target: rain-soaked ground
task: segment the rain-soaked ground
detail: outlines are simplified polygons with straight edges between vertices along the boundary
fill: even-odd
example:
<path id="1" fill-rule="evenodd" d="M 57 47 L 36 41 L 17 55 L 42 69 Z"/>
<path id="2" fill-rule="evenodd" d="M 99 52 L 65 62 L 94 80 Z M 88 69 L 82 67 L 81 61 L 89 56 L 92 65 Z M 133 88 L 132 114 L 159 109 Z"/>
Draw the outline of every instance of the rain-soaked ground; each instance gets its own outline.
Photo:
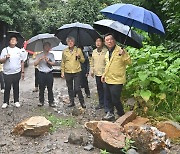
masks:
<path id="1" fill-rule="evenodd" d="M 82 135 L 86 140 L 87 142 L 91 142 L 91 137 L 89 133 L 85 129 L 83 125 L 86 121 L 93 120 L 100 120 L 104 114 L 103 110 L 101 111 L 95 111 L 95 107 L 97 103 L 97 97 L 95 85 L 95 80 L 91 77 L 89 77 L 89 83 L 91 91 L 91 98 L 85 98 L 87 108 L 81 115 L 77 115 L 76 109 L 71 108 L 71 109 L 67 107 L 67 100 L 66 102 L 67 94 L 67 90 L 66 85 L 64 79 L 61 79 L 57 73 L 54 77 L 54 91 L 55 101 L 57 104 L 57 108 L 54 109 L 49 107 L 47 102 L 44 107 L 37 107 L 38 99 L 38 93 L 33 93 L 32 91 L 34 87 L 34 69 L 33 62 L 34 61 L 30 60 L 30 65 L 25 70 L 25 80 L 20 82 L 20 103 L 23 105 L 19 108 L 14 108 L 12 101 L 10 105 L 7 109 L 0 109 L 0 154 L 42 154 L 46 153 L 53 154 L 99 154 L 100 150 L 95 148 L 93 151 L 85 151 L 83 146 L 73 145 L 68 143 L 64 143 L 67 139 L 70 133 L 73 132 L 76 134 Z M 34 138 L 30 137 L 16 136 L 12 135 L 11 132 L 14 126 L 21 121 L 27 118 L 36 115 L 40 115 L 48 117 L 52 116 L 53 117 L 67 120 L 67 122 L 59 126 L 51 132 L 39 137 Z M 178 153 L 178 147 L 180 146 L 175 146 L 172 152 L 174 154 Z M 81 107 L 80 106 L 76 97 L 76 108 Z M 3 99 L 3 94 L 0 94 L 1 106 Z M 46 97 L 47 100 L 47 94 Z"/>

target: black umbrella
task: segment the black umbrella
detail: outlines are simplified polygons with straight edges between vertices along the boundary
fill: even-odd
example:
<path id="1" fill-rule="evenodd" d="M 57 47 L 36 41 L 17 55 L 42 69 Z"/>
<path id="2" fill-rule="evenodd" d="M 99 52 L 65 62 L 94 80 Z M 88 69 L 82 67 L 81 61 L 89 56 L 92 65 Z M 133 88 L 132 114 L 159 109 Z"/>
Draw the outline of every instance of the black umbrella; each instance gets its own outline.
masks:
<path id="1" fill-rule="evenodd" d="M 115 38 L 119 43 L 124 44 L 124 41 L 126 43 L 125 44 L 136 48 L 141 48 L 142 46 L 142 41 L 141 37 L 135 32 L 136 31 L 130 30 L 130 27 L 120 23 L 116 21 L 106 19 L 98 21 L 93 24 L 93 27 L 102 34 L 104 34 L 109 33 L 109 32 L 114 34 Z M 125 41 L 126 37 L 127 36 L 127 40 Z M 128 37 L 127 35 L 128 34 Z"/>
<path id="2" fill-rule="evenodd" d="M 55 35 L 60 39 L 63 44 L 67 44 L 66 42 L 66 38 L 69 36 L 71 36 L 75 38 L 75 44 L 78 46 L 89 46 L 94 44 L 97 37 L 99 37 L 99 35 L 93 28 L 93 27 L 88 24 L 85 24 L 77 22 L 76 23 L 66 24 L 59 28 L 56 33 Z"/>
<path id="3" fill-rule="evenodd" d="M 60 41 L 56 36 L 55 38 L 54 34 L 45 33 L 43 34 L 39 34 L 35 36 L 28 40 L 28 41 L 26 49 L 32 51 L 37 51 L 35 52 L 39 51 L 43 51 L 43 43 L 48 42 L 52 45 L 50 46 L 53 47 L 57 46 L 60 42 Z"/>
<path id="4" fill-rule="evenodd" d="M 12 36 L 16 36 L 18 40 L 18 42 L 16 46 L 20 48 L 22 48 L 25 40 L 24 38 L 19 32 L 15 31 L 8 31 L 6 34 L 6 46 L 10 45 L 9 44 L 10 39 Z"/>

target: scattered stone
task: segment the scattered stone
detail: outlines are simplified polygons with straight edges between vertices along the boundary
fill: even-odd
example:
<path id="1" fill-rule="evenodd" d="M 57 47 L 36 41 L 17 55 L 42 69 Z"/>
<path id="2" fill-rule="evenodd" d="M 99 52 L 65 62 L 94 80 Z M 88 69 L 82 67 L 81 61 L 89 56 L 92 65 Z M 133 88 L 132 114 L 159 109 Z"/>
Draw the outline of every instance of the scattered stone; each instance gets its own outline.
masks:
<path id="1" fill-rule="evenodd" d="M 0 142 L 0 147 L 6 146 L 8 144 L 5 142 Z"/>
<path id="2" fill-rule="evenodd" d="M 126 154 L 140 154 L 134 149 L 129 149 Z"/>
<path id="3" fill-rule="evenodd" d="M 64 143 L 68 143 L 68 140 L 65 140 Z"/>
<path id="4" fill-rule="evenodd" d="M 85 145 L 84 150 L 89 151 L 93 150 L 94 148 L 95 147 L 91 144 L 90 144 L 86 146 Z"/>
<path id="5" fill-rule="evenodd" d="M 157 127 L 160 131 L 165 132 L 168 137 L 172 139 L 180 138 L 180 125 L 178 123 L 171 121 L 167 121 L 163 122 L 159 122 L 157 125 Z"/>
<path id="6" fill-rule="evenodd" d="M 79 135 L 76 135 L 76 134 L 72 132 L 72 134 L 71 132 L 68 138 L 68 141 L 70 144 L 81 145 L 83 144 L 83 136 Z"/>
<path id="7" fill-rule="evenodd" d="M 128 111 L 130 112 L 126 112 L 124 115 L 117 119 L 115 123 L 117 123 L 121 126 L 123 126 L 128 123 L 132 121 L 136 118 L 136 115 L 134 111 Z"/>
<path id="8" fill-rule="evenodd" d="M 85 113 L 85 109 L 81 108 L 78 108 L 74 107 L 72 111 L 72 115 L 74 116 L 78 116 L 84 114 Z"/>
<path id="9" fill-rule="evenodd" d="M 141 127 L 135 126 L 137 127 L 133 126 L 135 127 L 131 127 L 127 130 L 125 131 L 128 133 L 131 138 L 131 139 L 135 141 L 134 146 L 137 147 L 139 153 L 157 154 L 161 152 L 159 151 L 166 150 L 164 149 L 169 148 L 170 144 L 169 140 L 166 138 L 166 134 L 163 132 L 159 131 L 156 127 L 148 126 L 139 126 Z"/>
<path id="10" fill-rule="evenodd" d="M 44 117 L 40 116 L 36 116 L 29 118 L 23 121 L 16 125 L 17 126 L 13 129 L 12 133 L 16 135 L 33 136 L 38 136 L 42 135 L 47 132 L 48 132 L 51 126 L 52 126 L 51 122 Z"/>
<path id="11" fill-rule="evenodd" d="M 131 98 L 129 98 L 126 103 L 130 108 L 132 110 L 133 109 L 136 102 L 135 98 L 133 97 Z"/>
<path id="12" fill-rule="evenodd" d="M 106 121 L 90 121 L 85 123 L 85 128 L 93 135 L 94 139 L 94 143 L 93 143 L 95 147 L 97 147 L 101 149 L 105 149 L 110 152 L 120 152 L 121 150 L 125 145 L 125 139 L 127 136 L 121 132 L 123 132 L 123 127 L 118 124 L 119 123 L 114 123 Z"/>

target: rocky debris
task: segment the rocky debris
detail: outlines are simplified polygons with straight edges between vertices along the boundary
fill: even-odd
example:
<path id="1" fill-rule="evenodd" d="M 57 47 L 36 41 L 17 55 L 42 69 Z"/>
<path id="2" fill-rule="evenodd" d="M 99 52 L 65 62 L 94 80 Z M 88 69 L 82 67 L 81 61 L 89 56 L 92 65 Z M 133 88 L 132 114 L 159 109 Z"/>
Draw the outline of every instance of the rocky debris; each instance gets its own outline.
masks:
<path id="1" fill-rule="evenodd" d="M 95 147 L 91 144 L 90 144 L 86 146 L 85 145 L 84 150 L 89 151 L 93 150 L 94 148 Z"/>
<path id="2" fill-rule="evenodd" d="M 135 98 L 133 97 L 131 98 L 130 98 L 126 101 L 126 105 L 128 105 L 132 111 L 132 109 L 133 109 L 136 102 Z"/>
<path id="3" fill-rule="evenodd" d="M 72 115 L 74 116 L 78 116 L 84 114 L 85 113 L 85 109 L 81 108 L 83 107 L 78 108 L 74 107 L 72 111 Z"/>
<path id="4" fill-rule="evenodd" d="M 128 123 L 132 121 L 136 118 L 136 115 L 134 111 L 128 111 L 130 112 L 126 112 L 124 115 L 117 119 L 115 123 L 117 123 L 121 126 L 123 126 Z"/>
<path id="5" fill-rule="evenodd" d="M 68 138 L 68 141 L 70 144 L 81 145 L 83 144 L 83 136 L 81 135 L 76 135 L 75 133 L 71 132 Z"/>
<path id="6" fill-rule="evenodd" d="M 125 130 L 129 129 L 129 127 L 137 127 L 145 125 L 149 122 L 149 119 L 147 118 L 142 117 L 138 116 L 137 115 L 136 119 L 135 119 L 131 122 L 130 122 L 125 125 L 124 126 Z"/>
<path id="7" fill-rule="evenodd" d="M 123 127 L 118 124 L 119 123 L 114 123 L 106 121 L 90 121 L 85 123 L 85 128 L 93 135 L 94 139 L 94 143 L 93 143 L 95 147 L 97 147 L 101 149 L 105 149 L 110 152 L 120 152 L 121 150 L 125 145 L 125 138 L 127 137 L 123 132 Z"/>
<path id="8" fill-rule="evenodd" d="M 168 137 L 172 139 L 180 138 L 180 125 L 178 123 L 171 121 L 167 121 L 163 122 L 159 122 L 157 125 L 157 127 L 160 131 L 165 132 Z"/>
<path id="9" fill-rule="evenodd" d="M 131 138 L 131 139 L 135 141 L 134 146 L 137 147 L 139 153 L 157 154 L 161 152 L 159 151 L 166 150 L 168 147 L 169 149 L 170 144 L 169 140 L 167 138 L 165 133 L 160 131 L 155 127 L 149 126 L 139 126 L 141 127 L 135 126 L 131 126 L 133 127 L 129 127 L 128 131 L 127 129 L 126 131 Z"/>
<path id="10" fill-rule="evenodd" d="M 38 136 L 42 135 L 47 132 L 48 132 L 51 126 L 52 126 L 51 122 L 44 117 L 40 116 L 35 116 L 30 118 L 29 118 L 23 121 L 16 125 L 12 132 L 12 133 L 16 135 L 33 136 Z"/>
<path id="11" fill-rule="evenodd" d="M 128 154 L 140 154 L 134 149 L 130 149 L 125 153 Z"/>
<path id="12" fill-rule="evenodd" d="M 62 95 L 64 96 L 59 96 L 59 98 L 63 103 L 68 104 L 69 102 L 69 96 L 67 95 Z"/>

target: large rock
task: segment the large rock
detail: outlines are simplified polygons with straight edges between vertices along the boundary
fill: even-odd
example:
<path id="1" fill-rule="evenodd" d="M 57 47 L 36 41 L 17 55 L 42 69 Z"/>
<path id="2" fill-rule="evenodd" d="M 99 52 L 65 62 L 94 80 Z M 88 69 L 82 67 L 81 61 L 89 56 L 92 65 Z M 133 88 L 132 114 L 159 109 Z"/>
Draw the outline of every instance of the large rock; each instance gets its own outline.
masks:
<path id="1" fill-rule="evenodd" d="M 124 124 L 124 129 L 127 130 L 131 127 L 135 127 L 133 128 L 138 127 L 145 125 L 149 122 L 149 119 L 147 118 L 142 117 L 138 116 L 137 115 L 136 119 L 135 119 L 131 122 L 130 122 L 125 125 Z"/>
<path id="2" fill-rule="evenodd" d="M 117 119 L 115 123 L 117 123 L 121 126 L 123 126 L 128 123 L 132 121 L 136 118 L 136 115 L 134 111 L 128 111 L 130 112 L 126 112 L 124 115 Z"/>
<path id="3" fill-rule="evenodd" d="M 18 124 L 17 125 L 13 130 L 12 133 L 16 135 L 35 136 L 38 136 L 43 135 L 46 131 L 47 133 L 52 125 L 51 122 L 44 117 L 40 116 L 35 116 L 30 118 L 29 118 L 25 120 Z"/>
<path id="4" fill-rule="evenodd" d="M 157 124 L 157 127 L 160 131 L 165 132 L 168 137 L 172 139 L 180 138 L 180 125 L 178 123 L 171 121 L 164 121 L 166 122 L 161 122 Z"/>
<path id="5" fill-rule="evenodd" d="M 131 138 L 131 139 L 135 141 L 134 146 L 137 147 L 139 153 L 144 154 L 159 154 L 161 151 L 166 149 L 169 148 L 170 144 L 169 140 L 166 138 L 166 134 L 165 133 L 160 131 L 155 127 L 149 126 L 145 126 L 146 125 L 142 126 L 135 126 L 129 127 L 126 131 Z"/>
<path id="6" fill-rule="evenodd" d="M 94 146 L 95 146 L 101 149 L 105 149 L 110 152 L 115 152 L 120 153 L 121 149 L 125 146 L 125 139 L 127 136 L 122 132 L 124 131 L 123 127 L 118 124 L 119 123 L 114 123 L 106 121 L 90 121 L 85 123 L 85 128 L 93 135 L 94 139 Z"/>

